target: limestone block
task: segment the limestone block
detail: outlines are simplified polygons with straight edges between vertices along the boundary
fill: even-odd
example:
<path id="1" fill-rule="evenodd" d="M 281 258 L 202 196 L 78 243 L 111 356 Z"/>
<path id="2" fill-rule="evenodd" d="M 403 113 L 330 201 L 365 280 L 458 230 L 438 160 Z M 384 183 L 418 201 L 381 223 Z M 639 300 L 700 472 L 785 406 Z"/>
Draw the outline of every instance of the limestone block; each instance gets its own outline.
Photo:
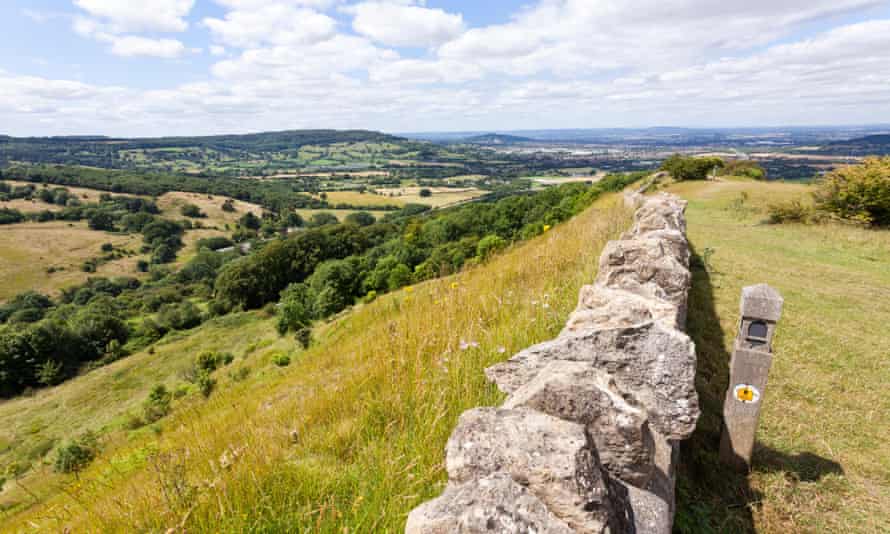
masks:
<path id="1" fill-rule="evenodd" d="M 638 402 L 646 409 L 650 425 L 669 439 L 684 439 L 692 433 L 700 412 L 694 383 L 696 362 L 693 342 L 683 333 L 653 322 L 628 327 L 597 330 L 574 336 L 565 336 L 526 349 L 505 362 L 489 367 L 485 375 L 506 393 L 512 393 L 535 378 L 546 365 L 557 360 L 585 362 L 612 375 L 621 391 L 633 391 Z"/>
<path id="2" fill-rule="evenodd" d="M 678 307 L 660 299 L 651 299 L 623 290 L 613 289 L 600 285 L 586 285 L 580 291 L 578 307 L 570 316 L 561 335 L 574 335 L 595 329 L 625 327 L 653 321 L 675 328 L 679 327 L 680 317 Z"/>
<path id="3" fill-rule="evenodd" d="M 525 487 L 515 482 L 508 474 L 499 473 L 462 484 L 450 484 L 441 496 L 418 507 L 409 514 L 405 530 L 406 534 L 441 534 L 464 533 L 468 534 L 485 533 L 525 534 L 533 532 L 543 534 L 573 534 L 573 530 L 548 510 L 546 506 Z"/>
<path id="4" fill-rule="evenodd" d="M 506 473 L 516 482 L 526 487 L 557 517 L 577 532 L 592 533 L 604 532 L 609 525 L 611 510 L 606 480 L 595 450 L 582 425 L 566 421 L 535 411 L 522 409 L 512 410 L 489 408 L 480 408 L 464 412 L 446 447 L 446 466 L 451 482 L 461 484 L 480 479 L 496 473 Z"/>
<path id="5" fill-rule="evenodd" d="M 513 393 L 503 406 L 505 409 L 530 408 L 569 421 L 585 425 L 597 449 L 601 463 L 612 476 L 639 487 L 644 488 L 654 472 L 654 444 L 644 409 L 633 405 L 623 397 L 613 379 L 603 371 L 592 367 L 586 362 L 555 361 L 548 364 L 537 377 Z"/>
<path id="6" fill-rule="evenodd" d="M 647 298 L 664 300 L 678 307 L 681 321 L 685 324 L 686 307 L 689 289 L 691 285 L 691 273 L 674 255 L 662 240 L 642 238 L 609 242 L 602 254 L 596 283 L 614 289 L 622 289 Z"/>
<path id="7" fill-rule="evenodd" d="M 641 207 L 636 211 L 633 232 L 637 234 L 659 230 L 675 230 L 685 234 L 686 230 L 685 211 L 687 202 L 673 195 L 663 193 L 658 195 L 648 197 Z"/>

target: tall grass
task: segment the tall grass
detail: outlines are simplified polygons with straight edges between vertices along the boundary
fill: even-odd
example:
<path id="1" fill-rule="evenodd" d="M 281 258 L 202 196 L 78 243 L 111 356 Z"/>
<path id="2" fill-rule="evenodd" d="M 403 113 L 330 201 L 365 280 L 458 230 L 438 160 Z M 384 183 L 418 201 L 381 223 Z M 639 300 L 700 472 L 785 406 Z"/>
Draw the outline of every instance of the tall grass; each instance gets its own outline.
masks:
<path id="1" fill-rule="evenodd" d="M 593 280 L 602 246 L 630 225 L 629 213 L 610 195 L 574 219 L 481 265 L 456 276 L 408 288 L 346 314 L 316 331 L 317 343 L 286 368 L 267 367 L 262 378 L 222 386 L 208 401 L 186 403 L 165 420 L 161 435 L 142 438 L 99 459 L 55 497 L 12 519 L 6 527 L 16 531 L 70 528 L 74 532 L 162 531 L 179 526 L 191 532 L 393 532 L 401 530 L 410 509 L 439 492 L 445 481 L 443 448 L 460 413 L 473 406 L 496 404 L 502 397 L 483 377 L 483 368 L 525 347 L 556 335 L 576 302 L 579 287 Z"/>

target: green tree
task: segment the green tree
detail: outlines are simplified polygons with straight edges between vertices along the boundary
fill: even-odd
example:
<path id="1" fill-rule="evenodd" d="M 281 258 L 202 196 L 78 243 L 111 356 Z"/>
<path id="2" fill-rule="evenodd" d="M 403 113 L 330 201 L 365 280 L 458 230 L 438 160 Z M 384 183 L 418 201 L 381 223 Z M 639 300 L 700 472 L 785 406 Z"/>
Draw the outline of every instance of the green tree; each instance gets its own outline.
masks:
<path id="1" fill-rule="evenodd" d="M 369 226 L 375 223 L 376 221 L 375 217 L 371 213 L 364 211 L 358 211 L 350 214 L 346 216 L 345 221 L 346 223 L 353 224 L 364 227 Z"/>

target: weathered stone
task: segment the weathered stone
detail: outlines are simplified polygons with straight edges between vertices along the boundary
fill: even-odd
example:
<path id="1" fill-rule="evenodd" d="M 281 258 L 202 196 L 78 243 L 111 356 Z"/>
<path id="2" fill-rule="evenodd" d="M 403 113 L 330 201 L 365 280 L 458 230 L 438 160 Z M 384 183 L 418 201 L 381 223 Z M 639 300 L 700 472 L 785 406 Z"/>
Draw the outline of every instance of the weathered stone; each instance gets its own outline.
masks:
<path id="1" fill-rule="evenodd" d="M 508 474 L 499 473 L 460 484 L 450 484 L 440 497 L 417 508 L 409 514 L 405 530 L 406 534 L 443 534 L 462 533 L 471 534 L 480 533 L 491 534 L 496 533 L 519 534 L 535 533 L 544 534 L 573 534 L 573 529 L 549 511 L 542 501 L 525 487 L 515 482 Z"/>
<path id="2" fill-rule="evenodd" d="M 602 464 L 612 476 L 639 487 L 644 487 L 651 478 L 654 468 L 654 445 L 652 435 L 649 429 L 645 410 L 629 403 L 618 389 L 613 379 L 603 371 L 583 362 L 555 361 L 547 365 L 536 378 L 514 392 L 504 405 L 506 409 L 529 408 L 570 421 L 585 425 L 596 446 Z"/>
<path id="3" fill-rule="evenodd" d="M 681 325 L 685 322 L 688 291 L 691 284 L 691 273 L 675 256 L 662 240 L 642 238 L 609 242 L 602 255 L 596 283 L 614 289 L 622 289 L 644 297 L 664 300 L 678 307 Z"/>
<path id="4" fill-rule="evenodd" d="M 599 285 L 583 286 L 580 292 L 578 307 L 570 316 L 561 335 L 575 335 L 597 329 L 608 328 L 626 327 L 648 322 L 655 321 L 670 327 L 678 328 L 679 311 L 676 306 L 660 299 L 647 298 L 624 290 L 614 289 Z"/>
<path id="5" fill-rule="evenodd" d="M 632 230 L 622 234 L 621 240 L 644 239 L 652 239 L 660 241 L 663 245 L 671 254 L 676 259 L 685 267 L 688 268 L 691 256 L 688 242 L 684 234 L 675 230 L 658 230 L 643 232 L 636 232 Z"/>
<path id="6" fill-rule="evenodd" d="M 446 447 L 446 467 L 452 483 L 464 483 L 500 472 L 509 474 L 515 482 L 527 487 L 557 517 L 577 532 L 594 533 L 604 532 L 610 522 L 611 510 L 606 481 L 595 450 L 587 435 L 583 426 L 530 410 L 523 409 L 513 410 L 481 408 L 464 412 Z"/>
<path id="7" fill-rule="evenodd" d="M 589 362 L 592 366 L 603 370 L 612 375 L 622 391 L 633 391 L 636 399 L 647 411 L 650 425 L 669 439 L 684 439 L 693 432 L 699 414 L 698 399 L 694 384 L 696 364 L 694 344 L 685 334 L 653 322 L 624 328 L 604 329 L 555 339 L 526 349 L 507 361 L 488 368 L 485 375 L 504 392 L 512 393 L 535 378 L 546 365 L 557 360 Z"/>
<path id="8" fill-rule="evenodd" d="M 662 194 L 649 197 L 635 213 L 635 220 L 632 231 L 635 235 L 659 230 L 677 230 L 685 235 L 686 231 L 685 211 L 687 202 L 673 195 Z"/>
<path id="9" fill-rule="evenodd" d="M 615 522 L 619 524 L 620 532 L 631 534 L 671 534 L 673 524 L 673 512 L 667 503 L 655 494 L 615 480 L 610 486 L 615 504 L 617 517 Z"/>
<path id="10" fill-rule="evenodd" d="M 778 292 L 766 284 L 757 284 L 759 285 L 750 286 L 743 288 L 740 304 L 740 312 L 742 317 L 749 317 L 775 323 L 779 321 L 783 308 L 784 300 Z"/>
<path id="11" fill-rule="evenodd" d="M 668 506 L 672 515 L 675 508 L 675 490 L 677 470 L 679 462 L 679 442 L 675 440 L 669 440 L 653 429 L 652 434 L 655 447 L 654 456 L 655 469 L 652 476 L 645 489 L 662 499 Z"/>

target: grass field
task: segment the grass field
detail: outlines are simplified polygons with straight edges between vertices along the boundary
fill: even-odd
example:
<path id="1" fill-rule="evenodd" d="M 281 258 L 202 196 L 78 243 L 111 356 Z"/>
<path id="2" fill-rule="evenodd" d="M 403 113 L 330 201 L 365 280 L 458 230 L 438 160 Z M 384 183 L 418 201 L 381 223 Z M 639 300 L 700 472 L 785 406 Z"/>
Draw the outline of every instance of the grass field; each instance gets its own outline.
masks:
<path id="1" fill-rule="evenodd" d="M 890 532 L 890 403 L 886 390 L 890 366 L 890 232 L 835 225 L 762 225 L 768 203 L 809 195 L 809 187 L 790 184 L 729 181 L 679 184 L 669 188 L 690 200 L 688 236 L 699 257 L 690 304 L 689 330 L 697 344 L 699 361 L 698 384 L 704 413 L 692 442 L 684 444 L 678 522 L 684 532 Z M 775 286 L 785 297 L 784 315 L 778 327 L 775 356 L 764 401 L 752 471 L 748 477 L 732 474 L 717 463 L 722 404 L 728 380 L 728 361 L 737 326 L 741 287 L 762 282 Z"/>
<path id="2" fill-rule="evenodd" d="M 70 186 L 59 186 L 47 185 L 47 188 L 63 187 L 76 196 L 84 203 L 90 203 L 99 202 L 100 195 L 108 193 L 112 196 L 132 196 L 148 198 L 140 195 L 135 195 L 111 193 L 94 189 Z M 31 182 L 27 182 L 14 180 L 3 180 L 7 183 L 15 186 L 34 185 L 38 190 L 44 187 L 44 184 L 32 184 Z"/>
<path id="3" fill-rule="evenodd" d="M 137 251 L 141 244 L 141 235 L 120 235 L 90 230 L 84 222 L 53 221 L 42 223 L 22 223 L 10 225 L 0 225 L 0 302 L 21 292 L 31 289 L 53 295 L 63 288 L 86 280 L 90 276 L 135 276 L 137 256 L 126 257 L 100 265 L 95 273 L 86 273 L 80 269 L 84 261 L 102 255 L 100 248 L 103 243 L 110 243 L 119 248 Z M 48 273 L 50 267 L 57 268 L 56 272 Z"/>
<path id="4" fill-rule="evenodd" d="M 629 224 L 625 210 L 611 207 L 613 196 L 573 220 L 482 265 L 451 278 L 434 281 L 376 300 L 316 330 L 317 345 L 297 355 L 289 368 L 271 371 L 251 382 L 224 385 L 206 401 L 186 401 L 153 432 L 110 438 L 112 445 L 79 477 L 57 481 L 63 485 L 36 505 L 7 520 L 7 529 L 121 532 L 160 531 L 179 525 L 190 532 L 282 532 L 395 532 L 401 530 L 408 510 L 438 492 L 444 482 L 443 447 L 459 414 L 471 406 L 497 403 L 502 397 L 483 377 L 483 368 L 528 345 L 556 335 L 576 302 L 578 287 L 593 279 L 600 248 Z M 199 332 L 203 340 L 236 352 L 245 344 L 268 340 L 276 346 L 293 347 L 291 339 L 278 340 L 269 319 L 250 326 Z M 58 390 L 84 388 L 89 375 L 60 386 Z M 130 371 L 118 368 L 120 382 L 146 366 L 134 365 Z M 64 408 L 47 402 L 46 418 Z M 16 498 L 27 507 L 28 497 L 15 485 Z M 476 348 L 460 350 L 462 340 L 479 342 Z M 199 346 L 196 340 L 193 348 L 175 347 L 185 357 Z M 154 361 L 148 355 L 138 355 L 145 363 Z M 144 390 L 136 389 L 132 396 L 138 399 Z"/>
<path id="5" fill-rule="evenodd" d="M 345 210 L 323 209 L 297 209 L 296 211 L 305 221 L 309 221 L 314 214 L 319 213 L 329 213 L 337 217 L 342 222 L 349 214 L 361 211 L 365 211 L 372 214 L 375 218 L 379 219 L 392 212 L 388 211 L 362 210 Z"/>
<path id="6" fill-rule="evenodd" d="M 480 197 L 486 192 L 475 188 L 462 188 L 458 189 L 450 188 L 441 188 L 431 187 L 427 188 L 433 193 L 430 197 L 421 197 L 420 194 L 421 187 L 404 187 L 400 188 L 390 188 L 380 189 L 376 190 L 381 194 L 401 202 L 404 204 L 413 203 L 430 205 L 436 208 L 444 207 Z"/>
<path id="7" fill-rule="evenodd" d="M 222 205 L 228 197 L 184 192 L 170 192 L 158 197 L 157 203 L 164 216 L 176 220 L 181 220 L 185 218 L 180 212 L 180 208 L 186 204 L 196 204 L 207 217 L 202 219 L 194 219 L 194 221 L 200 221 L 206 226 L 224 228 L 226 224 L 230 224 L 233 229 L 237 220 L 249 211 L 258 216 L 262 216 L 262 207 L 256 204 L 235 200 L 234 204 L 236 211 L 228 212 L 222 210 Z"/>
<path id="8" fill-rule="evenodd" d="M 35 199 L 29 200 L 20 198 L 6 201 L 0 201 L 0 208 L 13 209 L 19 210 L 23 213 L 30 213 L 44 211 L 58 211 L 62 209 L 62 206 L 51 204 Z"/>
<path id="9" fill-rule="evenodd" d="M 402 206 L 406 203 L 401 199 L 389 197 L 368 192 L 363 194 L 356 191 L 332 191 L 326 193 L 327 199 L 330 204 L 346 203 L 355 206 L 361 206 L 374 205 L 379 206 L 383 205 L 398 206 Z"/>

